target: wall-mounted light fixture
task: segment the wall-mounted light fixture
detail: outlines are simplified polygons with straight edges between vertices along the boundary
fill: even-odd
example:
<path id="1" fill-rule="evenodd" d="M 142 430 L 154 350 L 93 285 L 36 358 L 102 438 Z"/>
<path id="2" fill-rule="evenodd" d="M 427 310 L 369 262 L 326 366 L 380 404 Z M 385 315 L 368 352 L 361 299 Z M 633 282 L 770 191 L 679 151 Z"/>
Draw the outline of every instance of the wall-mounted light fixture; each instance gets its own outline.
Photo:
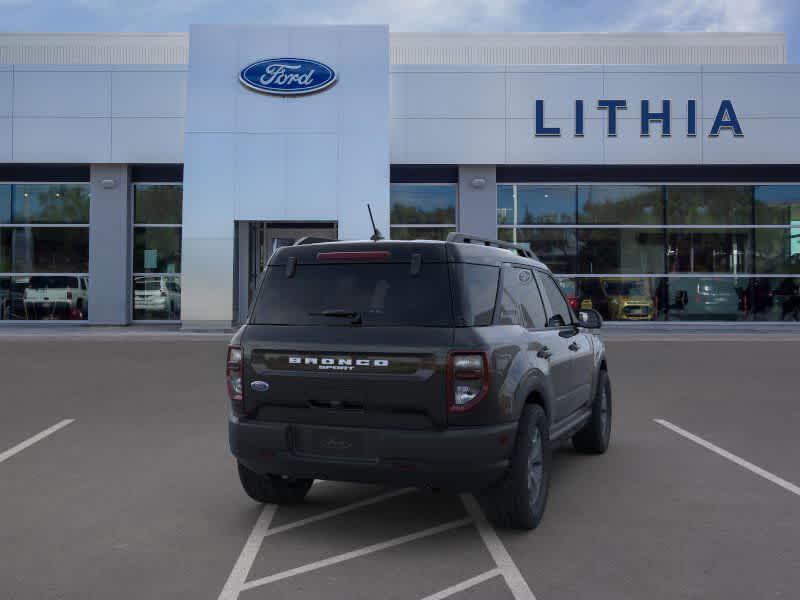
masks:
<path id="1" fill-rule="evenodd" d="M 116 180 L 113 178 L 105 178 L 101 180 L 101 184 L 104 189 L 113 189 L 116 185 Z"/>
<path id="2" fill-rule="evenodd" d="M 473 188 L 480 189 L 484 188 L 486 184 L 486 179 L 483 177 L 476 177 L 472 179 L 470 183 Z"/>

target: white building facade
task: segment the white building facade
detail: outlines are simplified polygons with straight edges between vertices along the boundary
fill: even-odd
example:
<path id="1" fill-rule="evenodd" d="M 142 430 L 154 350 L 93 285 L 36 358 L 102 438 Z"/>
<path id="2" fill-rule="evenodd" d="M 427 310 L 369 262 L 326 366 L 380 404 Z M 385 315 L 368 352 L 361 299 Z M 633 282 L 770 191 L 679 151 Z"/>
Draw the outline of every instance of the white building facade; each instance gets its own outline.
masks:
<path id="1" fill-rule="evenodd" d="M 229 327 L 244 318 L 261 270 L 274 249 L 305 235 L 358 239 L 371 234 L 367 202 L 386 238 L 441 238 L 455 230 L 529 245 L 558 275 L 574 308 L 593 306 L 613 321 L 800 321 L 800 67 L 786 64 L 783 34 L 396 34 L 381 26 L 193 26 L 188 34 L 0 34 L 0 322 L 13 325 L 45 320 L 122 325 L 146 320 L 206 328 Z M 329 68 L 332 81 L 308 94 L 301 87 Z M 284 73 L 306 73 L 318 73 L 292 82 Z M 256 89 L 270 79 L 281 90 Z M 242 72 L 253 64 L 254 86 Z"/>

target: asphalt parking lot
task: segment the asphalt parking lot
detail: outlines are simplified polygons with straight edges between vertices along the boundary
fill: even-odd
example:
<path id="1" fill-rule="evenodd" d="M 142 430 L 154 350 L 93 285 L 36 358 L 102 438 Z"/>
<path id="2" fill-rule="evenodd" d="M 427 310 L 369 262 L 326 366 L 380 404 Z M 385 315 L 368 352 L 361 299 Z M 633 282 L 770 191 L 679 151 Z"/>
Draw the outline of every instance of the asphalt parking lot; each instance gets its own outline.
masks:
<path id="1" fill-rule="evenodd" d="M 538 530 L 528 533 L 496 530 L 487 524 L 469 496 L 318 481 L 303 506 L 274 508 L 255 505 L 240 489 L 226 439 L 226 399 L 222 380 L 226 338 L 212 335 L 111 333 L 43 335 L 0 331 L 0 597 L 12 599 L 176 598 L 307 599 L 535 598 L 542 599 L 795 599 L 800 589 L 800 437 L 800 334 L 741 333 L 737 334 L 608 335 L 607 342 L 615 405 L 614 433 L 610 452 L 600 457 L 579 456 L 566 446 L 557 451 L 547 513 Z"/>

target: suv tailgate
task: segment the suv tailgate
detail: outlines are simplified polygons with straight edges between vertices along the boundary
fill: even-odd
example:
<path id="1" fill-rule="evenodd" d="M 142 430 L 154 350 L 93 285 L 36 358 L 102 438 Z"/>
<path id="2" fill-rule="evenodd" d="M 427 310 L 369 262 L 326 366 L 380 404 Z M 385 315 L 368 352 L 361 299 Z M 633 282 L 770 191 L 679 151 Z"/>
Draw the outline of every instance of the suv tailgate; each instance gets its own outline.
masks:
<path id="1" fill-rule="evenodd" d="M 244 389 L 245 412 L 257 419 L 293 423 L 409 429 L 432 429 L 446 426 L 446 378 L 447 352 L 452 343 L 452 329 L 445 327 L 350 327 L 308 326 L 301 328 L 250 324 L 242 341 L 245 356 Z M 255 391 L 251 385 L 254 380 L 268 383 L 267 391 Z"/>

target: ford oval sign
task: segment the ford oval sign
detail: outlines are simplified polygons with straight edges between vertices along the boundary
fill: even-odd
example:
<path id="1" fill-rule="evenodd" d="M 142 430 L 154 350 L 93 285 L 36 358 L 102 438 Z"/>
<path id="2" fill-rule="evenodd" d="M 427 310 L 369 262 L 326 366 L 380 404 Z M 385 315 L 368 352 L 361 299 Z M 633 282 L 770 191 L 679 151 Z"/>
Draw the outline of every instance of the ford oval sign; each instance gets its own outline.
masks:
<path id="1" fill-rule="evenodd" d="M 324 89 L 332 85 L 336 80 L 336 74 L 333 69 L 322 63 L 310 59 L 290 58 L 275 58 L 261 60 L 251 64 L 242 69 L 239 76 L 240 81 L 246 86 L 256 91 L 278 95 L 299 95 L 313 93 Z"/>

